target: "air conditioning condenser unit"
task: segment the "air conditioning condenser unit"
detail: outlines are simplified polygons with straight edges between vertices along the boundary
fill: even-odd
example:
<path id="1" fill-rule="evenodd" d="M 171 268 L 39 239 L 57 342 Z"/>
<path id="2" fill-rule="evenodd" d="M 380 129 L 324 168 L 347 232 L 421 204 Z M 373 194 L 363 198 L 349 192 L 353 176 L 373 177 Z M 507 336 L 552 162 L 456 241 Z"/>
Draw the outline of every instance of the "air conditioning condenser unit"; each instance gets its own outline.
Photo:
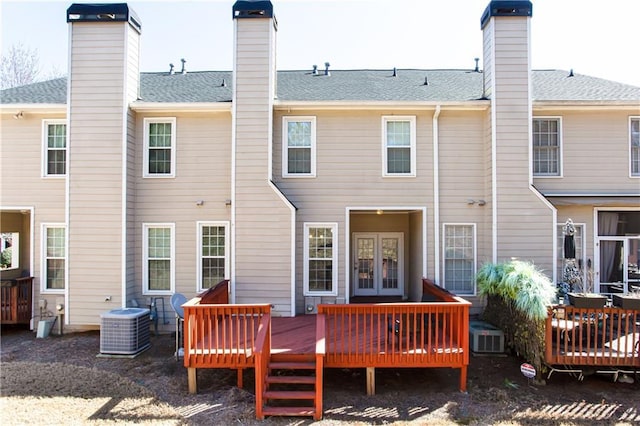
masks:
<path id="1" fill-rule="evenodd" d="M 122 309 L 115 309 L 105 313 L 101 314 L 100 341 L 100 354 L 136 355 L 147 349 L 150 345 L 150 310 L 142 308 L 126 308 Z"/>
<path id="2" fill-rule="evenodd" d="M 470 321 L 469 325 L 470 341 L 471 351 L 478 353 L 504 353 L 504 335 L 503 331 L 488 323 L 480 321 Z"/>

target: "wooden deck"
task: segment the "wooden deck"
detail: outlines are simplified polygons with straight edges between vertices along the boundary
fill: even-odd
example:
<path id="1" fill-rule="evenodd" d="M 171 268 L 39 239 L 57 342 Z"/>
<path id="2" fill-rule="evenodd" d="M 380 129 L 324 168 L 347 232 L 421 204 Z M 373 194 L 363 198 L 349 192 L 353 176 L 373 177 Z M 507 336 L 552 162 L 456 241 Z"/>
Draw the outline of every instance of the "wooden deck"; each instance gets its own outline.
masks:
<path id="1" fill-rule="evenodd" d="M 304 315 L 290 318 L 272 317 L 269 304 L 248 305 L 202 304 L 198 297 L 185 304 L 184 365 L 188 370 L 189 392 L 197 392 L 196 371 L 200 368 L 230 368 L 238 370 L 238 386 L 242 387 L 242 370 L 254 367 L 256 379 L 256 416 L 261 419 L 266 415 L 305 415 L 320 419 L 322 415 L 322 377 L 324 368 L 367 368 L 367 393 L 375 392 L 374 369 L 412 367 L 424 368 L 443 367 L 460 369 L 460 391 L 466 391 L 467 368 L 469 361 L 469 302 L 454 296 L 429 282 L 423 282 L 424 292 L 432 302 L 410 303 L 379 303 L 319 305 L 318 315 Z M 274 399 L 311 400 L 312 405 L 286 407 L 268 404 Z M 283 384 L 284 379 L 289 384 L 306 385 L 310 387 L 295 391 L 275 390 L 276 385 Z M 287 375 L 275 374 L 275 370 L 289 370 Z M 311 376 L 305 375 L 302 371 L 311 371 Z"/>
<path id="2" fill-rule="evenodd" d="M 0 324 L 29 324 L 32 316 L 32 295 L 33 277 L 18 278 L 12 281 L 2 282 L 0 286 Z"/>
<path id="3" fill-rule="evenodd" d="M 559 305 L 551 308 L 546 323 L 546 343 L 545 362 L 551 367 L 551 371 L 563 371 L 576 372 L 585 367 L 606 368 L 623 371 L 640 369 L 640 310 L 627 310 L 616 307 L 581 309 L 571 306 Z"/>

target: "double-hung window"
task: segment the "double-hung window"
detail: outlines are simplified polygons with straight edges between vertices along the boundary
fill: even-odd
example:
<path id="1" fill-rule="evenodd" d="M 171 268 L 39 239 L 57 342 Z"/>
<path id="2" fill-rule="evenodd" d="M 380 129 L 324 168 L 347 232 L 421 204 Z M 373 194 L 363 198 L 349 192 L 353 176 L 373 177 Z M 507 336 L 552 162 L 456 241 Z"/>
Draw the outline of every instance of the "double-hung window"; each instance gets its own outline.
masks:
<path id="1" fill-rule="evenodd" d="M 640 117 L 631 117 L 630 120 L 630 175 L 634 177 L 640 177 Z"/>
<path id="2" fill-rule="evenodd" d="M 43 133 L 42 176 L 47 177 L 62 177 L 66 175 L 67 148 L 66 137 L 67 126 L 65 120 L 43 120 Z"/>
<path id="3" fill-rule="evenodd" d="M 198 261 L 198 291 L 202 291 L 212 287 L 221 281 L 228 278 L 229 266 L 229 250 L 228 223 L 224 222 L 198 222 L 198 229 L 199 250 Z"/>
<path id="4" fill-rule="evenodd" d="M 175 264 L 175 260 L 174 224 L 143 224 L 143 272 L 144 294 L 171 294 L 174 288 Z"/>
<path id="5" fill-rule="evenodd" d="M 458 295 L 475 295 L 476 291 L 475 285 L 476 259 L 476 235 L 475 224 L 443 224 L 444 242 L 444 253 L 443 257 L 444 261 L 444 281 L 446 289 Z"/>
<path id="6" fill-rule="evenodd" d="M 289 116 L 283 118 L 283 165 L 282 167 L 283 177 L 315 177 L 316 173 L 316 121 L 315 117 L 299 117 Z"/>
<path id="7" fill-rule="evenodd" d="M 144 118 L 144 156 L 143 177 L 175 177 L 176 157 L 176 118 Z"/>
<path id="8" fill-rule="evenodd" d="M 532 135 L 533 147 L 532 151 L 533 171 L 533 175 L 539 177 L 561 176 L 562 172 L 561 167 L 562 163 L 561 136 L 561 122 L 560 118 L 552 117 L 538 117 L 533 119 L 532 126 L 533 126 Z"/>
<path id="9" fill-rule="evenodd" d="M 42 289 L 45 292 L 59 292 L 64 291 L 66 284 L 66 267 L 67 263 L 66 238 L 66 229 L 64 225 L 60 224 L 42 224 L 42 245 L 43 251 L 42 272 L 43 270 Z"/>
<path id="10" fill-rule="evenodd" d="M 383 116 L 382 121 L 383 167 L 383 176 L 407 176 L 412 177 L 416 176 L 416 120 L 415 116 Z"/>
<path id="11" fill-rule="evenodd" d="M 304 265 L 303 269 L 304 283 L 304 291 L 305 295 L 337 295 L 337 276 L 338 258 L 337 247 L 338 225 L 335 223 L 304 223 Z"/>

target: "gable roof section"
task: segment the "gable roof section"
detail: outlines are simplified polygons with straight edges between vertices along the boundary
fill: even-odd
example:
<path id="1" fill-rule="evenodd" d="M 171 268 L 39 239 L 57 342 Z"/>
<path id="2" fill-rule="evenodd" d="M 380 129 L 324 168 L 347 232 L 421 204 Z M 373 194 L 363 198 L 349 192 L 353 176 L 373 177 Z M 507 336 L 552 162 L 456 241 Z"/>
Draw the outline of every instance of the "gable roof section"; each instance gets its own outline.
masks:
<path id="1" fill-rule="evenodd" d="M 292 101 L 312 102 L 333 101 L 361 101 L 366 102 L 387 101 L 462 102 L 482 99 L 483 73 L 470 70 L 431 70 L 399 69 L 395 78 L 392 70 L 331 70 L 331 75 L 327 77 L 321 69 L 316 76 L 310 71 L 279 71 L 277 85 L 279 101 Z M 154 73 L 141 73 L 140 101 L 147 103 L 221 103 L 232 102 L 232 73 L 228 71 L 203 71 L 184 74 Z M 571 77 L 567 71 L 557 70 L 537 70 L 532 72 L 533 101 L 559 102 L 574 101 L 599 103 L 627 101 L 640 102 L 640 87 L 633 86 L 593 77 L 577 74 Z M 0 101 L 3 105 L 18 104 L 66 104 L 67 78 L 59 78 L 0 91 Z M 426 77 L 429 85 L 424 85 Z"/>

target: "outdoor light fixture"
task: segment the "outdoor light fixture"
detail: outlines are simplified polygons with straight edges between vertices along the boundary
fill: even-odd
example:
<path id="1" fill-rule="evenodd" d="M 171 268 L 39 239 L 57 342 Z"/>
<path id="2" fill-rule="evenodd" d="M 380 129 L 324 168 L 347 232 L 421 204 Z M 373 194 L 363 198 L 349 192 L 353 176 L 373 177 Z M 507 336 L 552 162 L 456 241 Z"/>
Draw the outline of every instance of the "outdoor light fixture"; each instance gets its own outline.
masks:
<path id="1" fill-rule="evenodd" d="M 13 115 L 14 119 L 22 119 L 24 118 L 24 114 L 23 111 L 20 111 Z"/>

